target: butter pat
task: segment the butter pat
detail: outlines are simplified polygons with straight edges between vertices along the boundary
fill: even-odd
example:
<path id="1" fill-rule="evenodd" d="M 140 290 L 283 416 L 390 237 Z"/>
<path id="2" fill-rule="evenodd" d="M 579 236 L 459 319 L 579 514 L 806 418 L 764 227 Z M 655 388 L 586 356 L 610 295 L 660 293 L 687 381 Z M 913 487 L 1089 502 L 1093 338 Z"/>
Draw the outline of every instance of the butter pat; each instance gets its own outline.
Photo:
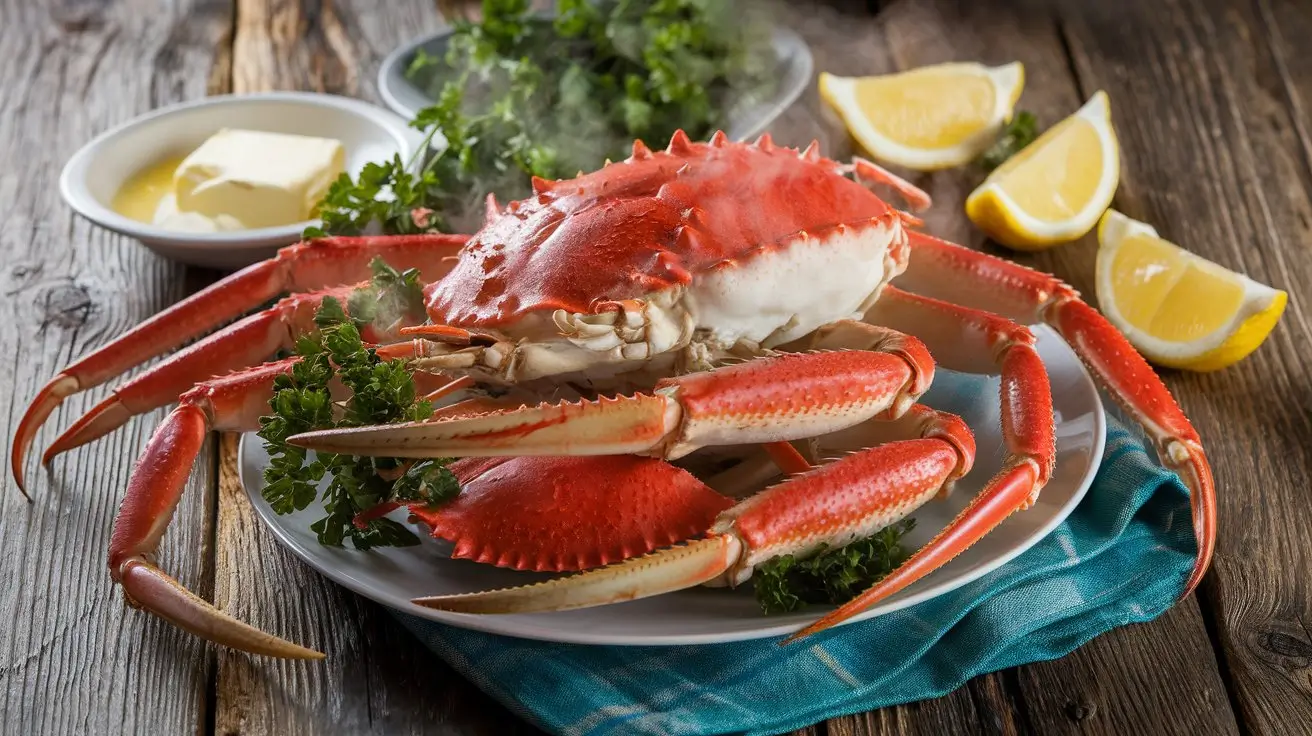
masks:
<path id="1" fill-rule="evenodd" d="M 183 161 L 173 177 L 178 213 L 194 213 L 217 221 L 221 215 L 238 222 L 242 228 L 256 228 L 287 225 L 310 219 L 311 211 L 344 168 L 345 152 L 339 140 L 255 131 L 224 129 L 213 135 Z"/>

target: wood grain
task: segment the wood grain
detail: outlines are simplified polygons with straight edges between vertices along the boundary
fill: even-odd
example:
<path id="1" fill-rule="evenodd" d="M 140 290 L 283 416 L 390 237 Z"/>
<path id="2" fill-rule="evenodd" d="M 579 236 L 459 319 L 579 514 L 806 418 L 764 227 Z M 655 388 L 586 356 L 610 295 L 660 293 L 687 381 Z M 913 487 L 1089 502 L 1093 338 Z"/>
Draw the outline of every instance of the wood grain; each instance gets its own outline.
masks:
<path id="1" fill-rule="evenodd" d="M 6 358 L 0 377 L 0 407 L 6 451 L 17 419 L 39 387 L 65 364 L 185 295 L 184 269 L 155 256 L 138 244 L 75 219 L 59 199 L 56 178 L 66 157 L 92 136 L 158 105 L 201 96 L 225 79 L 221 52 L 231 11 L 227 2 L 181 0 L 174 2 L 35 3 L 6 0 L 0 4 L 0 51 L 9 66 L 0 78 L 0 197 L 6 211 L 0 241 L 3 258 L 0 352 Z M 185 733 L 203 727 L 212 656 L 205 644 L 149 615 L 129 609 L 107 574 L 105 558 L 112 520 L 134 459 L 164 412 L 158 410 L 129 423 L 127 427 L 56 462 L 51 475 L 39 471 L 32 457 L 33 504 L 25 504 L 7 475 L 0 490 L 1 577 L 7 581 L 0 594 L 0 731 L 15 733 Z M 209 558 L 214 469 L 206 451 L 160 550 L 160 564 L 190 588 L 207 596 L 212 586 Z M 37 449 L 104 395 L 104 387 L 69 400 L 37 440 Z"/>
<path id="2" fill-rule="evenodd" d="M 1230 687 L 1246 727 L 1260 733 L 1308 733 L 1312 726 L 1312 580 L 1312 537 L 1308 533 L 1307 489 L 1311 487 L 1312 377 L 1300 346 L 1310 345 L 1309 312 L 1300 287 L 1312 282 L 1312 258 L 1307 257 L 1312 211 L 1303 99 L 1312 87 L 1312 71 L 1287 42 L 1310 29 L 1307 6 L 1277 3 L 1239 4 L 1184 1 L 1133 4 L 1117 12 L 1073 2 L 1063 9 L 1063 25 L 1082 85 L 1108 90 L 1127 166 L 1117 204 L 1130 215 L 1154 223 L 1165 236 L 1202 255 L 1291 293 L 1286 315 L 1269 341 L 1245 362 L 1217 374 L 1168 376 L 1168 382 L 1194 421 L 1213 460 L 1220 503 L 1220 533 L 1216 560 L 1200 597 L 1219 637 Z"/>

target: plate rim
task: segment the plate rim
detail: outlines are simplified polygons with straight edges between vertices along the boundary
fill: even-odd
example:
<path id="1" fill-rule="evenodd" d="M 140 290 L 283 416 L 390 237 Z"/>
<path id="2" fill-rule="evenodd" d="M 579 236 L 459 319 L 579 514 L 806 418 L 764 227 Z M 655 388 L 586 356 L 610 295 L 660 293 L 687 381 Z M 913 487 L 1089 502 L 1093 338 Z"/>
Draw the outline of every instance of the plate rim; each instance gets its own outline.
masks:
<path id="1" fill-rule="evenodd" d="M 787 636 L 806 623 L 792 619 L 741 631 L 691 634 L 661 633 L 645 635 L 578 632 L 553 628 L 516 619 L 510 623 L 502 616 L 454 613 L 427 608 L 405 601 L 398 603 L 373 589 L 365 582 L 334 567 L 321 565 L 302 551 L 301 546 L 282 526 L 271 519 L 267 504 L 258 502 L 257 486 L 249 483 L 242 458 L 248 442 L 259 441 L 254 432 L 242 432 L 239 437 L 237 471 L 240 484 L 262 525 L 271 532 L 281 545 L 314 571 L 353 592 L 394 611 L 464 629 L 516 638 L 567 644 L 618 646 L 674 646 L 728 643 Z M 1053 513 L 1052 518 L 1013 548 L 992 558 L 965 574 L 928 586 L 913 594 L 880 604 L 838 625 L 843 626 L 896 612 L 938 597 L 977 581 L 1018 557 L 1046 538 L 1070 516 L 1087 495 L 1104 457 L 1107 437 L 1107 413 L 1098 387 L 1084 363 L 1060 334 L 1046 325 L 1031 325 L 1031 330 L 1051 333 L 1071 355 L 1086 388 L 1091 391 L 1094 441 L 1088 467 L 1071 497 Z M 827 606 L 815 606 L 815 621 L 832 609 Z"/>

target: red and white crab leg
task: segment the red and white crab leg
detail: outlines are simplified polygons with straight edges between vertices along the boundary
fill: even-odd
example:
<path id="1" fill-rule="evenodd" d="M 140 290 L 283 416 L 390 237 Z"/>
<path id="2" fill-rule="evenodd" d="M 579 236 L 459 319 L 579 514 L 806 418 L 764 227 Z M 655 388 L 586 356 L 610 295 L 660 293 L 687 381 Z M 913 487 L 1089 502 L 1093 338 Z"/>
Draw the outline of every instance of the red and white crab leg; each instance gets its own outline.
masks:
<path id="1" fill-rule="evenodd" d="M 381 257 L 397 268 L 419 268 L 427 282 L 440 277 L 449 267 L 448 260 L 454 257 L 467 238 L 462 235 L 420 235 L 387 237 L 331 238 L 309 241 L 282 248 L 275 258 L 255 264 L 226 278 L 166 309 L 99 349 L 65 368 L 39 391 L 20 420 L 11 451 L 11 470 L 20 490 L 25 493 L 24 458 L 38 429 L 52 412 L 66 397 L 100 384 L 215 327 L 285 292 L 300 292 L 359 281 L 369 275 L 368 263 L 375 257 Z"/>
<path id="2" fill-rule="evenodd" d="M 652 393 L 576 402 L 530 406 L 476 416 L 433 421 L 319 431 L 293 436 L 290 441 L 300 446 L 340 453 L 402 457 L 453 457 L 519 455 L 589 455 L 642 454 L 674 459 L 706 446 L 775 442 L 816 436 L 854 425 L 877 415 L 900 416 L 931 385 L 934 364 L 924 346 L 914 337 L 899 335 L 879 348 L 885 352 L 848 351 L 783 354 L 660 381 Z"/>
<path id="3" fill-rule="evenodd" d="M 1002 433 L 1007 453 L 1003 466 L 966 508 L 937 535 L 890 574 L 849 603 L 798 633 L 794 638 L 805 636 L 829 627 L 876 604 L 936 570 L 982 538 L 1013 513 L 1031 506 L 1049 479 L 1056 463 L 1055 428 L 1049 377 L 1034 347 L 1035 338 L 1029 329 L 997 315 L 907 293 L 889 286 L 864 317 L 880 326 L 846 322 L 823 328 L 814 336 L 814 347 L 841 346 L 859 347 L 866 341 L 879 339 L 889 329 L 913 331 L 923 339 L 941 366 L 972 373 L 1000 374 Z"/>
<path id="4" fill-rule="evenodd" d="M 917 405 L 896 422 L 888 422 L 876 438 L 917 436 L 862 450 L 789 478 L 723 512 L 705 538 L 589 572 L 527 586 L 467 594 L 415 599 L 414 603 L 438 609 L 469 613 L 510 613 L 563 610 L 603 605 L 652 596 L 711 582 L 736 585 L 749 579 L 755 566 L 784 553 L 806 558 L 823 547 L 843 546 L 902 519 L 964 475 L 973 463 L 975 448 L 971 432 L 959 418 Z"/>
<path id="5" fill-rule="evenodd" d="M 233 618 L 187 590 L 150 561 L 178 503 L 195 460 L 210 429 L 248 430 L 257 427 L 260 414 L 266 414 L 275 376 L 289 372 L 296 359 L 287 359 L 206 382 L 181 397 L 179 405 L 155 432 L 135 467 L 115 522 L 109 550 L 109 567 L 112 578 L 122 585 L 128 603 L 151 612 L 202 638 L 253 653 L 296 658 L 321 658 L 321 654 L 269 635 Z"/>
<path id="6" fill-rule="evenodd" d="M 121 584 L 129 603 L 153 613 L 207 640 L 252 653 L 295 658 L 321 658 L 322 654 L 269 635 L 231 617 L 189 591 L 149 561 L 171 519 L 207 433 L 211 430 L 252 431 L 259 428 L 259 418 L 267 413 L 276 377 L 290 372 L 298 357 L 237 371 L 202 383 L 178 398 L 179 403 L 152 436 L 134 468 L 112 532 L 109 559 L 110 575 Z M 378 349 L 385 359 L 413 357 L 423 346 L 411 341 Z"/>
<path id="7" fill-rule="evenodd" d="M 196 342 L 115 389 L 112 393 L 74 423 L 47 448 L 42 460 L 47 466 L 59 454 L 101 437 L 126 423 L 131 417 L 173 402 L 185 391 L 211 377 L 259 364 L 282 350 L 292 350 L 298 336 L 314 329 L 313 316 L 324 297 L 333 296 L 344 303 L 356 286 L 344 286 L 285 298 L 273 307 L 251 315 Z"/>
<path id="8" fill-rule="evenodd" d="M 909 232 L 912 251 L 907 270 L 896 282 L 908 290 L 986 310 L 1025 323 L 1044 322 L 1058 331 L 1112 396 L 1150 435 L 1162 462 L 1180 476 L 1189 491 L 1199 553 L 1181 596 L 1187 595 L 1197 586 L 1208 568 L 1215 547 L 1216 527 L 1216 503 L 1213 476 L 1198 434 L 1156 373 L 1117 329 L 1078 296 L 1076 291 L 1052 276 L 919 233 Z"/>

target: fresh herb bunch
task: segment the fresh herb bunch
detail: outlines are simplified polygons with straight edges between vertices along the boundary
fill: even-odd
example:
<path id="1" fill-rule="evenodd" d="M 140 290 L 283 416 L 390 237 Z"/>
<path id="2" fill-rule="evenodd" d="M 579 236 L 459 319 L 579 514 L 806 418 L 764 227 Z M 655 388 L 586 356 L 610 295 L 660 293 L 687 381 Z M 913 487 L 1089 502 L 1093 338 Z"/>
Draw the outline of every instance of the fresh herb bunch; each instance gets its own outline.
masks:
<path id="1" fill-rule="evenodd" d="M 977 163 L 987 171 L 993 170 L 1034 141 L 1040 132 L 1036 118 L 1032 112 L 1021 110 L 1016 113 L 1004 129 L 998 140 L 978 158 Z"/>
<path id="2" fill-rule="evenodd" d="M 305 509 L 315 500 L 318 484 L 327 473 L 331 478 L 322 496 L 327 515 L 311 526 L 321 544 L 340 547 L 348 538 L 356 549 L 419 544 L 418 538 L 401 524 L 384 517 L 366 519 L 358 515 L 390 502 L 442 503 L 460 491 L 446 459 L 418 461 L 321 453 L 311 462 L 305 449 L 288 444 L 287 437 L 303 432 L 334 427 L 372 425 L 424 419 L 433 413 L 429 403 L 418 398 L 412 376 L 403 360 L 385 361 L 361 340 L 360 325 L 385 314 L 391 317 L 413 308 L 418 292 L 417 272 L 400 273 L 376 259 L 372 284 L 352 294 L 350 315 L 335 298 L 325 298 L 315 315 L 316 333 L 299 338 L 296 351 L 300 358 L 289 375 L 278 376 L 270 403 L 272 414 L 261 418 L 261 436 L 272 459 L 264 474 L 263 495 L 277 514 Z M 352 396 L 339 407 L 330 399 L 329 382 L 336 376 L 351 392 Z"/>
<path id="3" fill-rule="evenodd" d="M 832 550 L 822 550 L 817 554 L 801 561 L 790 555 L 775 557 L 758 567 L 753 576 L 756 598 L 763 611 L 768 614 L 792 612 L 814 603 L 839 605 L 851 600 L 894 570 L 908 555 L 901 545 L 903 537 L 915 527 L 914 519 L 905 519 L 881 530 L 872 536 Z"/>
<path id="4" fill-rule="evenodd" d="M 532 13 L 529 0 L 483 0 L 480 21 L 457 20 L 444 57 L 417 54 L 407 75 L 435 98 L 435 104 L 420 111 L 410 125 L 427 133 L 420 160 L 407 164 L 399 159 L 369 165 L 355 181 L 343 174 L 332 186 L 317 210 L 324 224 L 307 232 L 307 236 L 352 235 L 374 230 L 389 233 L 449 231 L 458 224 L 467 224 L 489 191 L 507 200 L 528 196 L 530 176 L 557 179 L 600 167 L 606 159 L 624 158 L 634 138 L 663 141 L 681 127 L 693 138 L 704 138 L 724 123 L 724 111 L 768 93 L 775 84 L 768 26 L 754 17 L 755 4 L 740 0 L 558 0 L 554 17 Z"/>

